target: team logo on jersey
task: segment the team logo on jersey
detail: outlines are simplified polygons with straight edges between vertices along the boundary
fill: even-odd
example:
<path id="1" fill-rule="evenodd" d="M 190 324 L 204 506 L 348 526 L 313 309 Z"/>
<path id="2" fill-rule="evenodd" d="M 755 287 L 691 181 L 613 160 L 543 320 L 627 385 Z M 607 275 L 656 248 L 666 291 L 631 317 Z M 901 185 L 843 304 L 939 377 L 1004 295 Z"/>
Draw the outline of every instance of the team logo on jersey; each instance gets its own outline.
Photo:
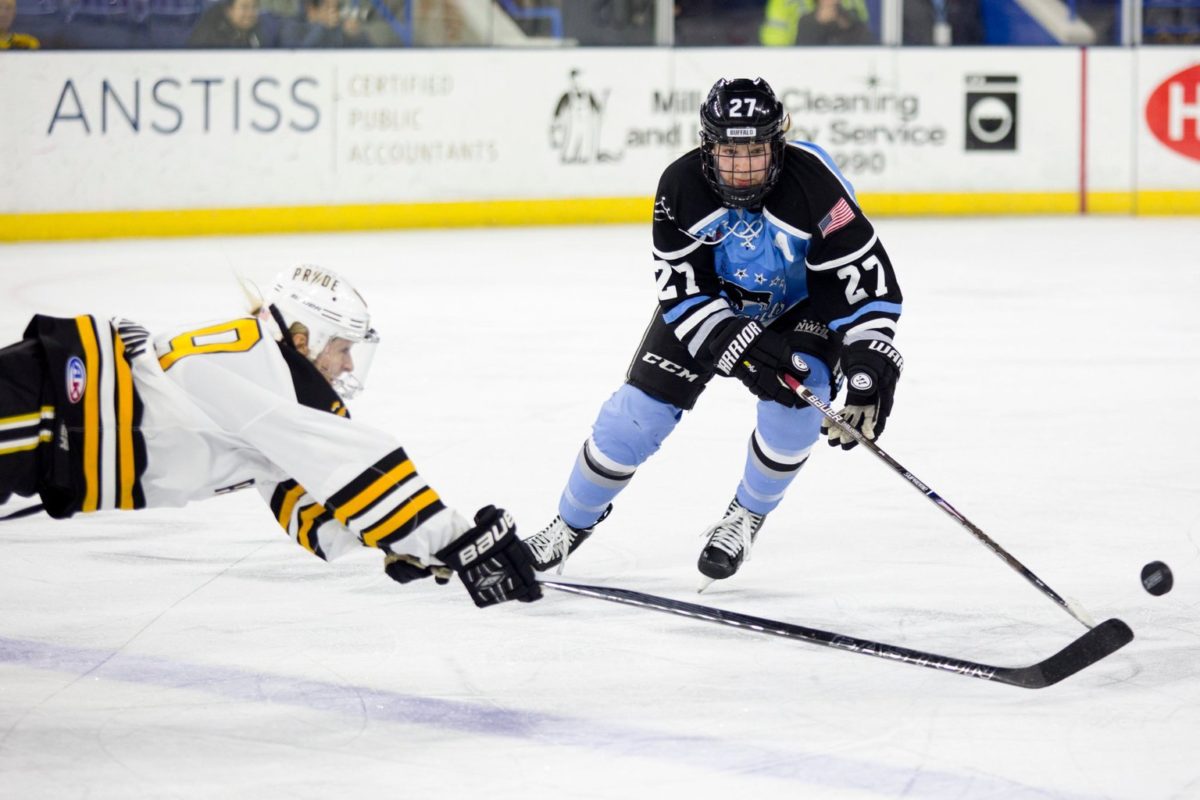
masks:
<path id="1" fill-rule="evenodd" d="M 66 363 L 66 387 L 68 400 L 73 404 L 80 402 L 83 397 L 86 386 L 86 372 L 82 360 L 75 356 L 71 356 Z"/>
<path id="2" fill-rule="evenodd" d="M 658 221 L 667 220 L 674 221 L 674 215 L 668 204 L 666 196 L 661 196 L 656 202 L 654 208 L 654 220 Z"/>
<path id="3" fill-rule="evenodd" d="M 737 306 L 739 310 L 760 313 L 770 306 L 773 301 L 773 294 L 770 290 L 758 291 L 748 289 L 732 281 L 721 280 L 721 288 L 731 302 Z M 757 305 L 761 308 L 750 308 Z"/>

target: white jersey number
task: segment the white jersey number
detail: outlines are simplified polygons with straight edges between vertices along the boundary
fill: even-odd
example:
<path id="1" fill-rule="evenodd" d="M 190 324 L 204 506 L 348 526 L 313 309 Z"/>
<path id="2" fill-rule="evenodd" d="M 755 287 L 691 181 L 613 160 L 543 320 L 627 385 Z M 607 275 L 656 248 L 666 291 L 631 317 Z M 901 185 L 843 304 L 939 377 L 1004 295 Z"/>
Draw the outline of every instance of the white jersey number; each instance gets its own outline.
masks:
<path id="1" fill-rule="evenodd" d="M 853 305 L 868 297 L 868 291 L 860 286 L 864 273 L 874 271 L 876 275 L 876 283 L 874 293 L 875 298 L 884 296 L 888 290 L 884 268 L 877 256 L 869 256 L 861 266 L 851 264 L 840 268 L 836 273 L 839 278 L 846 280 L 845 295 L 849 304 Z"/>
<path id="2" fill-rule="evenodd" d="M 663 301 L 674 299 L 678 296 L 677 288 L 668 284 L 673 271 L 682 274 L 685 279 L 685 295 L 689 296 L 697 294 L 699 290 L 696 282 L 693 268 L 689 263 L 669 264 L 664 262 L 656 267 L 656 275 L 659 291 L 659 299 Z"/>

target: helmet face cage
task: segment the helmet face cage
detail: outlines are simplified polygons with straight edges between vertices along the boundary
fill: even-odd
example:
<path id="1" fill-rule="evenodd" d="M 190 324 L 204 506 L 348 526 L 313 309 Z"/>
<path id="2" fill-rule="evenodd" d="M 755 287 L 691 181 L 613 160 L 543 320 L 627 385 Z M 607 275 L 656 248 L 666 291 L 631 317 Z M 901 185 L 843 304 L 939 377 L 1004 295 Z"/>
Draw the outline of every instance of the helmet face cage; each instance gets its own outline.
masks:
<path id="1" fill-rule="evenodd" d="M 338 273 L 312 265 L 300 265 L 277 275 L 272 288 L 270 302 L 284 319 L 287 329 L 284 333 L 297 345 L 297 349 L 312 362 L 343 400 L 349 400 L 363 389 L 379 338 L 372 326 L 366 304 L 360 294 Z"/>
<path id="2" fill-rule="evenodd" d="M 703 174 L 710 186 L 727 207 L 750 208 L 759 206 L 778 180 L 781 171 L 788 117 L 770 86 L 762 78 L 719 80 L 710 91 L 701 109 L 701 153 Z"/>

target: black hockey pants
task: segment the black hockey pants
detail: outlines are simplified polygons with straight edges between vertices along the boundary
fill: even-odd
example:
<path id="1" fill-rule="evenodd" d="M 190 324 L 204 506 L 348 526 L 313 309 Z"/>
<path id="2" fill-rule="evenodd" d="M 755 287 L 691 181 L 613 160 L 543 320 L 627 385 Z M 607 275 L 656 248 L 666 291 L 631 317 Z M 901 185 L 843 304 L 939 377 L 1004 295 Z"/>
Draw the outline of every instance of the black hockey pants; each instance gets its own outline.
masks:
<path id="1" fill-rule="evenodd" d="M 29 497 L 38 493 L 40 469 L 40 452 L 50 445 L 47 440 L 52 426 L 52 401 L 45 385 L 45 368 L 40 344 L 36 340 L 28 339 L 0 349 L 0 504 L 6 503 L 13 494 Z M 49 416 L 43 414 L 43 406 L 50 406 Z"/>

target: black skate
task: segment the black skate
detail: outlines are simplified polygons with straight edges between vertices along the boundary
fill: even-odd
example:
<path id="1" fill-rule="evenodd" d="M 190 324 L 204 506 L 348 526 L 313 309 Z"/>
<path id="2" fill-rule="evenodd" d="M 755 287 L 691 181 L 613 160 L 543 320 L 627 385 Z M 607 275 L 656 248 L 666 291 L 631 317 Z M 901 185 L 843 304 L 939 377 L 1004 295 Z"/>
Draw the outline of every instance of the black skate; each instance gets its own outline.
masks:
<path id="1" fill-rule="evenodd" d="M 765 519 L 765 515 L 756 514 L 743 507 L 735 498 L 730 504 L 722 520 L 702 533 L 706 543 L 698 561 L 698 568 L 704 577 L 698 591 L 703 592 L 713 581 L 729 578 L 737 572 L 743 562 L 749 559 L 752 545 Z"/>
<path id="2" fill-rule="evenodd" d="M 576 550 L 592 533 L 596 525 L 607 517 L 612 508 L 611 503 L 597 521 L 587 528 L 578 529 L 569 525 L 558 515 L 544 528 L 536 534 L 523 541 L 532 553 L 534 560 L 534 568 L 538 571 L 545 571 L 558 565 L 558 574 L 562 573 L 566 558 Z"/>

